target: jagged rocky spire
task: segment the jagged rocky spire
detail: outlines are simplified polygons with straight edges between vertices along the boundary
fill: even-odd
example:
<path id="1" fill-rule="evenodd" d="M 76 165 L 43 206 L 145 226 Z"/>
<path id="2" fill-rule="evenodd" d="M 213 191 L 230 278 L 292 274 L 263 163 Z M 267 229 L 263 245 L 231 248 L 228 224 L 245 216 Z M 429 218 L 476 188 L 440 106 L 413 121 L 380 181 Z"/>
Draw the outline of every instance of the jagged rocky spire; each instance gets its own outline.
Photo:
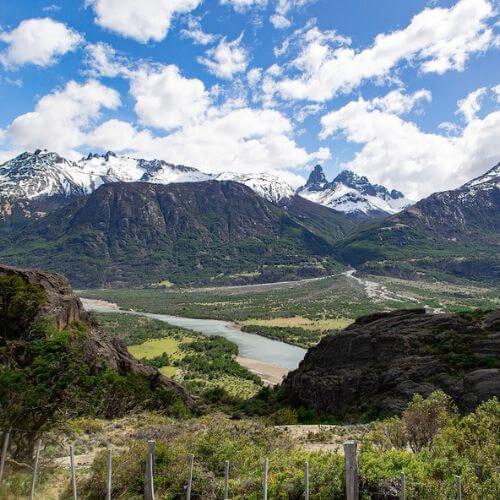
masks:
<path id="1" fill-rule="evenodd" d="M 324 173 L 323 168 L 318 163 L 313 169 L 311 173 L 305 186 L 307 188 L 310 190 L 323 190 L 328 182 Z"/>

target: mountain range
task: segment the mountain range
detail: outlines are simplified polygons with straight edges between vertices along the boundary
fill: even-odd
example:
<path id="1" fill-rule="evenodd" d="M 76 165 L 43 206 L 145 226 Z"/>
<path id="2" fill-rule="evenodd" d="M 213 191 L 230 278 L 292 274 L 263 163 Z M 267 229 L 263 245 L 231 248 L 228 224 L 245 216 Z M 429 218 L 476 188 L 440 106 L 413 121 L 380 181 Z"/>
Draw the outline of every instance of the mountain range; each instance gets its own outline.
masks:
<path id="1" fill-rule="evenodd" d="M 249 188 L 236 182 L 211 180 L 197 183 L 178 183 L 166 185 L 149 183 L 111 183 L 103 185 L 89 195 L 78 199 L 25 226 L 21 226 L 0 243 L 0 258 L 5 262 L 63 272 L 77 286 L 116 286 L 150 283 L 168 280 L 178 283 L 272 281 L 302 277 L 320 276 L 334 272 L 341 267 L 334 258 L 332 245 L 316 228 L 308 229 L 308 223 L 261 197 Z M 338 232 L 343 235 L 350 229 L 347 224 L 345 233 L 340 224 Z M 329 208 L 318 207 L 329 214 Z M 333 220 L 328 220 L 328 226 L 333 227 Z M 300 213 L 307 213 L 307 206 Z"/>
<path id="2" fill-rule="evenodd" d="M 398 213 L 392 216 L 363 225 L 336 245 L 338 258 L 358 268 L 377 274 L 387 274 L 410 278 L 424 276 L 430 272 L 495 282 L 500 274 L 498 255 L 500 244 L 500 162 L 484 174 L 468 182 L 457 189 L 435 193 Z"/>
<path id="3" fill-rule="evenodd" d="M 118 286 L 146 284 L 167 280 L 178 283 L 248 283 L 321 276 L 349 266 L 375 274 L 387 274 L 410 278 L 494 281 L 498 276 L 498 264 L 500 188 L 499 165 L 457 189 L 434 194 L 410 206 L 402 193 L 371 183 L 364 177 L 345 170 L 329 183 L 319 165 L 315 167 L 306 184 L 296 192 L 278 178 L 265 174 L 237 174 L 229 172 L 213 176 L 185 166 L 118 156 L 111 152 L 101 155 L 91 154 L 77 162 L 71 162 L 54 153 L 38 150 L 33 153 L 25 153 L 0 166 L 0 230 L 0 259 L 9 264 L 33 266 L 66 273 L 75 286 Z"/>
<path id="4" fill-rule="evenodd" d="M 315 167 L 306 185 L 296 190 L 277 176 L 266 173 L 238 173 L 229 171 L 214 175 L 204 173 L 192 167 L 171 164 L 161 160 L 146 160 L 117 155 L 110 151 L 104 154 L 90 154 L 76 162 L 65 159 L 55 152 L 37 149 L 34 153 L 26 152 L 0 165 L 0 218 L 15 225 L 27 218 L 42 216 L 53 208 L 93 191 L 103 184 L 113 182 L 146 182 L 162 184 L 216 180 L 230 180 L 244 184 L 269 201 L 285 206 L 295 194 L 343 213 L 354 220 L 360 220 L 392 214 L 410 203 L 400 192 L 394 190 L 390 192 L 383 186 L 373 185 L 364 177 L 360 177 L 349 171 L 342 171 L 331 183 L 327 182 L 321 166 Z"/>

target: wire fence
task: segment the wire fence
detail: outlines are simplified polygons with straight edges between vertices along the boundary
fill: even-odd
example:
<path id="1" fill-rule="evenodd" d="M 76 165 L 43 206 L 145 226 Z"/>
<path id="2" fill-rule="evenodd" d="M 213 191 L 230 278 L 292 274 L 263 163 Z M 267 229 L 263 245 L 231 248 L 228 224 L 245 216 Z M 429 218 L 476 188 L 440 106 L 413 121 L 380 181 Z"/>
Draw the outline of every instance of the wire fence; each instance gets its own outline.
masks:
<path id="1" fill-rule="evenodd" d="M 41 475 L 41 468 L 44 464 L 49 468 L 54 467 L 53 456 L 44 460 L 43 451 L 51 447 L 54 454 L 54 443 L 59 445 L 59 466 L 67 470 L 67 488 L 72 499 L 84 498 L 78 490 L 78 480 L 79 467 L 76 460 L 75 445 L 69 444 L 66 448 L 66 456 L 62 455 L 64 447 L 59 443 L 37 437 L 31 463 L 19 463 L 8 453 L 15 433 L 36 434 L 31 431 L 16 429 L 0 432 L 2 436 L 0 464 L 0 498 L 15 498 L 11 496 L 2 496 L 6 480 L 7 464 L 30 471 L 29 493 L 27 497 L 31 500 L 44 498 L 36 495 L 36 487 Z M 348 441 L 343 444 L 345 458 L 344 463 L 344 496 L 345 500 L 359 500 L 360 497 L 375 500 L 381 499 L 390 500 L 408 500 L 422 497 L 414 494 L 425 484 L 408 480 L 404 471 L 399 476 L 388 479 L 390 486 L 385 492 L 373 490 L 363 485 L 359 477 L 357 446 L 357 441 Z M 158 497 L 155 491 L 155 478 L 157 473 L 155 463 L 155 451 L 156 441 L 148 440 L 145 459 L 145 471 L 143 479 L 145 500 L 154 500 Z M 194 500 L 203 499 L 202 495 L 193 493 L 195 455 L 186 456 L 187 479 L 182 490 L 167 497 L 173 500 Z M 105 498 L 109 500 L 113 499 L 113 449 L 109 446 L 106 451 Z M 220 498 L 227 500 L 231 498 L 230 484 L 232 465 L 227 459 L 222 466 L 223 494 Z M 268 481 L 270 470 L 270 462 L 267 458 L 260 464 L 261 474 L 261 499 L 268 500 Z M 311 482 L 312 478 L 310 463 L 305 460 L 303 471 L 303 499 L 311 500 Z M 456 475 L 448 480 L 448 484 L 453 480 L 454 494 L 450 499 L 463 500 L 461 476 Z"/>

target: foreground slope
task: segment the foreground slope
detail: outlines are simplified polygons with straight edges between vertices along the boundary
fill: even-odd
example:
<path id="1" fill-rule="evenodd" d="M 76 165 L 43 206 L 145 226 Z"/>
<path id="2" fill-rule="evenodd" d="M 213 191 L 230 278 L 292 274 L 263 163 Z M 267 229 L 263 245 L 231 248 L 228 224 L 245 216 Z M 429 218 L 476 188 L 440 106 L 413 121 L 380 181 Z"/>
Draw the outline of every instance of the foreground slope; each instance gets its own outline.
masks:
<path id="1" fill-rule="evenodd" d="M 342 332 L 326 336 L 317 346 L 310 349 L 298 369 L 289 374 L 283 385 L 290 401 L 297 405 L 315 408 L 320 411 L 341 417 L 353 418 L 361 416 L 374 418 L 380 415 L 400 412 L 415 393 L 427 395 L 439 388 L 450 395 L 461 410 L 470 412 L 480 403 L 500 394 L 500 311 L 481 314 L 428 314 L 422 309 L 373 314 L 359 318 Z"/>
<path id="2" fill-rule="evenodd" d="M 457 189 L 433 194 L 395 215 L 362 227 L 337 245 L 339 254 L 347 263 L 374 273 L 398 275 L 404 277 L 416 277 L 452 275 L 472 279 L 493 281 L 498 278 L 500 269 L 497 256 L 500 243 L 500 163 L 482 175 Z"/>
<path id="3" fill-rule="evenodd" d="M 285 211 L 262 198 L 246 186 L 233 182 L 205 181 L 207 182 L 164 185 L 144 183 L 116 183 L 104 185 L 90 195 L 52 213 L 0 242 L 0 257 L 8 263 L 34 266 L 64 272 L 75 285 L 90 287 L 115 285 L 156 283 L 167 279 L 181 283 L 230 279 L 271 281 L 291 277 L 324 275 L 339 267 L 331 256 L 331 245 L 302 225 Z"/>

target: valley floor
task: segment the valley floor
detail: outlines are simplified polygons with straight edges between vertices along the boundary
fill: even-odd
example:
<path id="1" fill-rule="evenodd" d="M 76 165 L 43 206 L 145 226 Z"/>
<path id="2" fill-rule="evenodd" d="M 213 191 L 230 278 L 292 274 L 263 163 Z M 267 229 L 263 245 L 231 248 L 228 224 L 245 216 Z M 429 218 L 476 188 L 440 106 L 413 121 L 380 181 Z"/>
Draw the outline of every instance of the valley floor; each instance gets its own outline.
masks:
<path id="1" fill-rule="evenodd" d="M 79 291 L 82 297 L 109 301 L 124 309 L 174 315 L 183 317 L 225 320 L 240 324 L 244 330 L 305 348 L 315 345 L 327 331 L 344 328 L 358 316 L 384 310 L 424 307 L 434 312 L 471 310 L 476 308 L 491 309 L 498 307 L 500 289 L 471 283 L 454 283 L 413 281 L 380 276 L 361 275 L 353 270 L 319 279 L 256 285 L 198 288 L 93 289 Z"/>

